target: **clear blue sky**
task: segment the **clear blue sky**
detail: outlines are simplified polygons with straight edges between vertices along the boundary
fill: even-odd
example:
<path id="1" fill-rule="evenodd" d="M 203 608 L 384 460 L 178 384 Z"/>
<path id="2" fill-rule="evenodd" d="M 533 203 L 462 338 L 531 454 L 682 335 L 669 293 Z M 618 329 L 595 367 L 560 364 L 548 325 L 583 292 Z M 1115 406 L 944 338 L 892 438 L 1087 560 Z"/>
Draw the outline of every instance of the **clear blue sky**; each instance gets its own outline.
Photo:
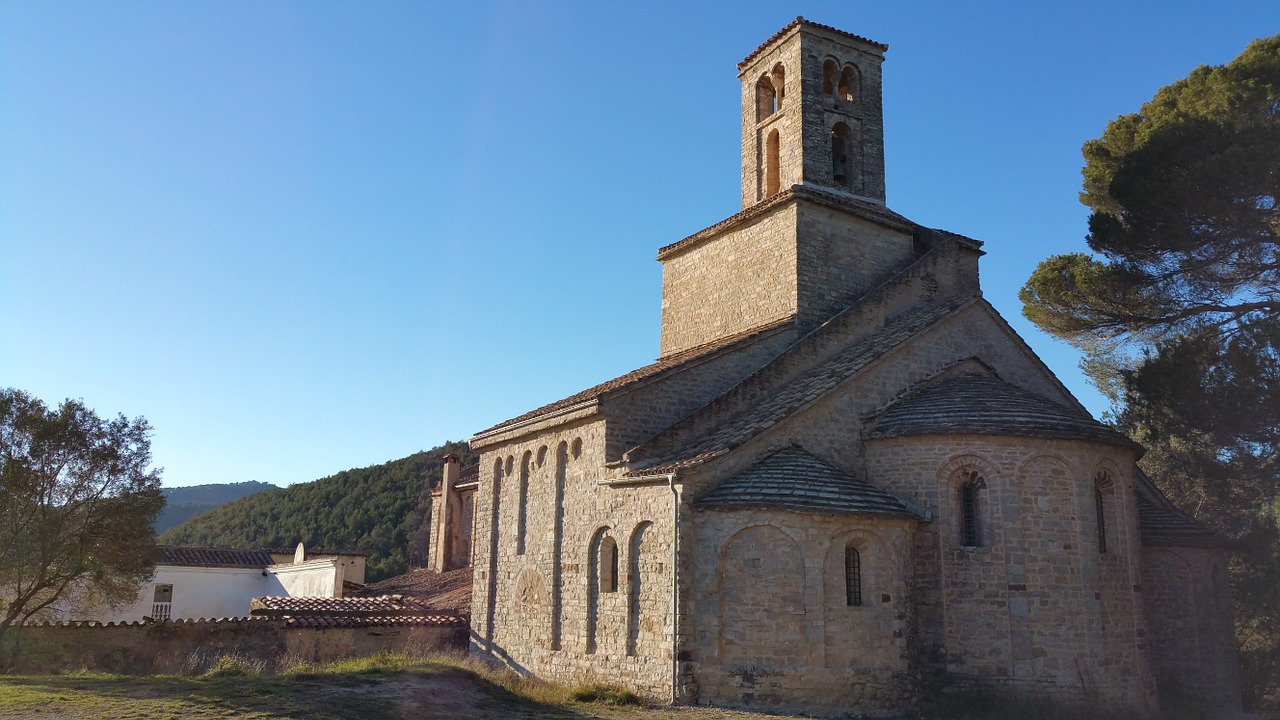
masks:
<path id="1" fill-rule="evenodd" d="M 1226 63 L 1252 39 L 1280 32 L 1280 10 L 1274 1 L 1221 3 L 611 2 L 0 2 L 0 386 L 17 386 L 51 403 L 77 396 L 103 414 L 145 415 L 154 427 L 153 451 L 167 486 L 252 480 L 289 484 L 396 458 L 452 440 L 652 361 L 658 350 L 660 271 L 654 251 L 739 210 L 739 87 L 734 64 L 797 14 L 887 43 L 884 88 L 889 206 L 919 222 L 985 240 L 984 293 L 1096 415 L 1106 406 L 1082 379 L 1071 351 L 1023 322 L 1015 293 L 1040 258 L 1083 248 L 1086 213 L 1077 200 L 1081 143 L 1199 64 Z"/>

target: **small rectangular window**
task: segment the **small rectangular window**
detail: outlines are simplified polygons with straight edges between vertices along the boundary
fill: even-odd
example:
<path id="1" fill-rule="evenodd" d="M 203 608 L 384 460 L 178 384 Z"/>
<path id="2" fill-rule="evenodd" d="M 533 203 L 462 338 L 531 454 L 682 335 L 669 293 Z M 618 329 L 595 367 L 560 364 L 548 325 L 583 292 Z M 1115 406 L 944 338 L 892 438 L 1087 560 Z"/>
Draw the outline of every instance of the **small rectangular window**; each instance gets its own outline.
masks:
<path id="1" fill-rule="evenodd" d="M 153 602 L 158 603 L 172 603 L 173 589 L 173 584 L 156 584 L 154 588 Z"/>

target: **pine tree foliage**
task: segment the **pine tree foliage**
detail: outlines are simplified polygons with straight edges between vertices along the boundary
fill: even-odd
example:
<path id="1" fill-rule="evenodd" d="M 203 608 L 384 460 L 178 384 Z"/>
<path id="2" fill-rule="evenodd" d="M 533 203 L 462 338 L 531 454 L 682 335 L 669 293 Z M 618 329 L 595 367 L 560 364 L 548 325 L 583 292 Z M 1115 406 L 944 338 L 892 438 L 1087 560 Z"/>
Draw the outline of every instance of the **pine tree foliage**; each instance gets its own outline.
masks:
<path id="1" fill-rule="evenodd" d="M 1242 54 L 1226 66 L 1200 66 L 1186 78 L 1161 89 L 1138 113 L 1121 116 L 1109 124 L 1102 137 L 1086 143 L 1082 202 L 1092 210 L 1087 241 L 1095 255 L 1076 253 L 1052 257 L 1041 263 L 1020 293 L 1026 316 L 1042 328 L 1083 347 L 1116 341 L 1149 340 L 1208 327 L 1230 328 L 1280 318 L 1280 35 L 1251 43 Z"/>
<path id="2" fill-rule="evenodd" d="M 404 572 L 411 566 L 425 566 L 431 489 L 439 485 L 445 455 L 457 454 L 465 468 L 479 459 L 464 442 L 448 442 L 438 447 L 379 465 L 345 471 L 314 481 L 260 492 L 213 509 L 161 534 L 161 544 L 247 548 L 292 547 L 300 541 L 313 548 L 354 551 L 369 553 L 365 579 L 372 582 Z"/>

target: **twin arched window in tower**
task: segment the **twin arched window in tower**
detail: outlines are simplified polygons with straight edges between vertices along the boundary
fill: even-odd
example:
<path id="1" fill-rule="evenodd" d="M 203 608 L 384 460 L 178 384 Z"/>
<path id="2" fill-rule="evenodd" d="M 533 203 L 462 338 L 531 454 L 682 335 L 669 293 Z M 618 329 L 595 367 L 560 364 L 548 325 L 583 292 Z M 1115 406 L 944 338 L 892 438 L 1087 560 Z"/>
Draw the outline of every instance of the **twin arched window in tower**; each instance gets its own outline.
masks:
<path id="1" fill-rule="evenodd" d="M 761 76 L 756 85 L 757 115 L 757 123 L 782 110 L 785 93 L 785 68 L 780 62 L 769 72 Z"/>
<path id="2" fill-rule="evenodd" d="M 839 62 L 834 58 L 829 57 L 824 61 L 823 70 L 823 91 L 824 95 L 848 102 L 855 102 L 860 95 L 861 87 L 860 73 L 852 63 L 847 63 L 841 68 Z"/>

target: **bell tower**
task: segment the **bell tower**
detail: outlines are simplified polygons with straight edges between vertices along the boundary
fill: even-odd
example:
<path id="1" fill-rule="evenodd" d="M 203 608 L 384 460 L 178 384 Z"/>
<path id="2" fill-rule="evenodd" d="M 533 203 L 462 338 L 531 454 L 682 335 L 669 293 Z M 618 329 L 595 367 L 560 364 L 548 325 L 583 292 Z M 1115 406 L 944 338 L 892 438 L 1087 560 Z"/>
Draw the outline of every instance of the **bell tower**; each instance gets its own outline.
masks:
<path id="1" fill-rule="evenodd" d="M 742 207 L 746 209 L 796 184 L 820 187 L 884 205 L 885 195 L 881 69 L 887 45 L 797 17 L 737 65 L 742 86 Z"/>

